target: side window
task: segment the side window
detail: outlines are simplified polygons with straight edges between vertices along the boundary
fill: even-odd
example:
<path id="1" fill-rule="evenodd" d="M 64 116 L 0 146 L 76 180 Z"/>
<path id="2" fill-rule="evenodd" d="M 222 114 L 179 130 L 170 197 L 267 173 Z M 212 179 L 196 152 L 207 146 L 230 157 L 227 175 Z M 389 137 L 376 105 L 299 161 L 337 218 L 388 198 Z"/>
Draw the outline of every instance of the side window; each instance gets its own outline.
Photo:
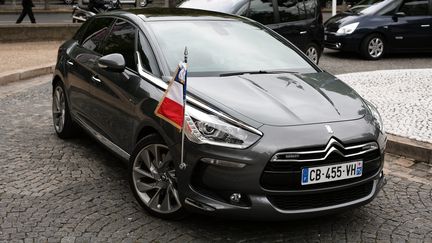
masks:
<path id="1" fill-rule="evenodd" d="M 315 18 L 317 16 L 318 4 L 317 0 L 305 0 L 304 3 L 306 11 L 306 18 L 308 19 Z"/>
<path id="2" fill-rule="evenodd" d="M 306 19 L 306 14 L 304 4 L 302 0 L 296 1 L 298 0 L 279 0 L 278 3 L 279 3 L 279 7 L 280 21 L 283 22 L 291 22 Z"/>
<path id="3" fill-rule="evenodd" d="M 142 68 L 151 73 L 152 73 L 157 76 L 160 76 L 159 70 L 155 58 L 154 54 L 147 39 L 146 38 L 142 33 L 139 34 L 138 49 L 139 55 Z"/>
<path id="4" fill-rule="evenodd" d="M 92 20 L 92 19 L 89 20 L 83 23 L 75 34 L 73 38 L 73 39 L 79 41 L 77 42 L 82 43 L 83 38 L 88 27 L 91 24 Z"/>
<path id="5" fill-rule="evenodd" d="M 85 48 L 92 51 L 99 52 L 100 46 L 101 48 L 102 43 L 109 31 L 111 24 L 113 20 L 112 18 L 96 18 L 91 22 L 86 31 L 82 39 L 82 41 L 81 45 Z"/>
<path id="6" fill-rule="evenodd" d="M 273 5 L 271 0 L 252 0 L 250 4 L 249 13 L 249 18 L 253 19 L 254 20 L 263 24 L 273 24 L 276 22 L 275 19 Z"/>
<path id="7" fill-rule="evenodd" d="M 424 16 L 428 15 L 429 9 L 428 1 L 424 1 L 408 0 L 404 1 L 404 2 L 399 10 L 400 12 L 404 12 L 407 16 Z"/>
<path id="8" fill-rule="evenodd" d="M 113 26 L 112 30 L 105 42 L 104 50 L 103 51 L 103 55 L 106 55 L 114 53 L 118 53 L 122 54 L 124 58 L 126 63 L 126 67 L 136 71 L 137 70 L 135 60 L 135 46 L 136 28 L 131 24 L 123 20 L 118 19 Z"/>

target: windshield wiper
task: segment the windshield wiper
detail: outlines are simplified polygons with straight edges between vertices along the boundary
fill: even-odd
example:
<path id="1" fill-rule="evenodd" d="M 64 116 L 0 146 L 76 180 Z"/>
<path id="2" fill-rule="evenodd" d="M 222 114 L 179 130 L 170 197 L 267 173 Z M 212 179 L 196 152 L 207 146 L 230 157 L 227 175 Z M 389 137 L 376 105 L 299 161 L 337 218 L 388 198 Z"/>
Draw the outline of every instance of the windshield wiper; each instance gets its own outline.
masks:
<path id="1" fill-rule="evenodd" d="M 270 74 L 287 73 L 297 73 L 299 72 L 287 71 L 282 70 L 268 71 L 264 70 L 260 70 L 258 71 L 247 71 L 239 72 L 223 73 L 219 75 L 220 77 L 233 76 L 237 76 L 245 74 Z"/>

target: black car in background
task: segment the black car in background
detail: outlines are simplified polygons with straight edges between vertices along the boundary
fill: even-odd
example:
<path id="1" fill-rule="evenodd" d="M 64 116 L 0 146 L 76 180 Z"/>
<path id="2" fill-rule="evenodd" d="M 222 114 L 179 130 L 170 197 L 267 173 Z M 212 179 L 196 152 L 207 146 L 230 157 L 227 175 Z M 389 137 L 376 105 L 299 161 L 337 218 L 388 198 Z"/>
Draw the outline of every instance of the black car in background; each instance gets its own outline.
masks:
<path id="1" fill-rule="evenodd" d="M 325 28 L 325 47 L 332 49 L 344 51 L 357 52 L 367 59 L 380 59 L 385 53 L 398 52 L 409 52 L 432 51 L 432 1 L 424 0 L 384 0 L 364 8 L 354 8 L 349 11 L 339 14 L 331 18 L 324 24 Z"/>
<path id="2" fill-rule="evenodd" d="M 324 32 L 322 23 L 323 21 L 321 10 L 318 0 L 279 0 L 277 1 L 267 0 L 184 0 L 178 7 L 183 8 L 200 9 L 228 13 L 247 17 L 267 26 L 287 39 L 304 52 L 313 62 L 318 63 L 323 49 L 323 42 Z M 273 6 L 273 2 L 277 4 Z"/>

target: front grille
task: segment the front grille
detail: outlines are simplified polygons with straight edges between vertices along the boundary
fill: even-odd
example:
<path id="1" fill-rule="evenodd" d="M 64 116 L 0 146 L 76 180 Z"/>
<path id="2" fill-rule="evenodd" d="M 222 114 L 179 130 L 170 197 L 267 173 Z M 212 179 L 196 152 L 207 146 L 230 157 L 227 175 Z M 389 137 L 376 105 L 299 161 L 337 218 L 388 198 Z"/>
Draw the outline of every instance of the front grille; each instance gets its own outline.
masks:
<path id="1" fill-rule="evenodd" d="M 345 146 L 343 144 L 332 138 L 325 147 L 319 148 L 314 148 L 292 151 L 285 151 L 277 153 L 266 166 L 262 174 L 260 181 L 262 188 L 270 190 L 298 190 L 315 189 L 336 186 L 359 181 L 377 174 L 381 168 L 382 160 L 378 146 L 375 142 L 357 144 L 353 144 Z M 344 180 L 307 185 L 301 185 L 301 171 L 303 167 L 311 167 L 343 163 L 360 160 L 363 160 L 363 176 Z"/>
<path id="2" fill-rule="evenodd" d="M 372 192 L 373 182 L 369 182 L 358 186 L 344 189 L 327 192 L 323 192 L 303 195 L 267 195 L 268 200 L 276 207 L 283 210 L 295 210 L 310 209 L 331 206 L 337 205 L 349 202 L 366 197 Z"/>

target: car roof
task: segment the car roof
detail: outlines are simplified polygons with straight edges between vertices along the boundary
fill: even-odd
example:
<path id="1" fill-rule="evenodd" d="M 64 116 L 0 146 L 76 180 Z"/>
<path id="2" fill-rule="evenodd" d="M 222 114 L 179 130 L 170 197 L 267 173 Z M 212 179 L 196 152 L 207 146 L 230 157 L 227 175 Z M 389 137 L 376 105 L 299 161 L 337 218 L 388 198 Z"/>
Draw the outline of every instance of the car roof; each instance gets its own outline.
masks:
<path id="1" fill-rule="evenodd" d="M 135 9 L 107 12 L 106 15 L 120 15 L 126 17 L 132 17 L 129 15 L 135 15 L 139 17 L 143 20 L 147 22 L 156 21 L 170 21 L 193 20 L 240 20 L 244 21 L 245 19 L 241 17 L 224 13 L 204 10 L 181 8 L 144 8 L 140 9 Z"/>

